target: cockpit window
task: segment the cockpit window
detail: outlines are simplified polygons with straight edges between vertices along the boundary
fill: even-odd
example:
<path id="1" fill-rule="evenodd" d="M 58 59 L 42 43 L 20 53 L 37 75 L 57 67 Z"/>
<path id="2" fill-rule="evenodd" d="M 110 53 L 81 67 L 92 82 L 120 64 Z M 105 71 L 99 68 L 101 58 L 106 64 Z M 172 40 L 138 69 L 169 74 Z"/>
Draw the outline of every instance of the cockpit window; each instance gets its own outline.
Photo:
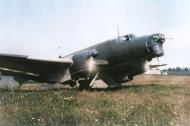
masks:
<path id="1" fill-rule="evenodd" d="M 126 36 L 122 36 L 121 35 L 120 40 L 127 41 L 128 41 L 128 38 L 124 37 Z"/>
<path id="2" fill-rule="evenodd" d="M 123 41 L 124 40 L 129 41 L 133 39 L 134 38 L 136 37 L 132 34 L 129 34 L 121 37 Z"/>

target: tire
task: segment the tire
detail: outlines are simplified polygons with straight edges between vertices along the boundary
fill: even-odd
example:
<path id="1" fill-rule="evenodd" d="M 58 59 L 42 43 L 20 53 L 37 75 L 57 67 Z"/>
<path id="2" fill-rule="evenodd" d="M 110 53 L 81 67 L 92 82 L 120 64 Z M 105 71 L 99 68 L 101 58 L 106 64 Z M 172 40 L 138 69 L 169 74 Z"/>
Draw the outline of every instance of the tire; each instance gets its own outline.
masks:
<path id="1" fill-rule="evenodd" d="M 78 84 L 79 83 L 80 84 L 79 87 L 80 90 L 85 90 L 90 89 L 90 85 L 89 87 L 90 81 L 86 80 L 79 80 Z"/>

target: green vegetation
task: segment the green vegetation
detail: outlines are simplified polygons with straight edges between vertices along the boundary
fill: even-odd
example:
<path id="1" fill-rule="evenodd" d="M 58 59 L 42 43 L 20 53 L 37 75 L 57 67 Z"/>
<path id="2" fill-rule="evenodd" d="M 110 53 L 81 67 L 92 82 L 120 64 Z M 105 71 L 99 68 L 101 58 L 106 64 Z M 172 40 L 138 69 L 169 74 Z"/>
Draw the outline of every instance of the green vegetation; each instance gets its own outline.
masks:
<path id="1" fill-rule="evenodd" d="M 180 67 L 176 67 L 174 68 L 168 68 L 161 71 L 166 72 L 167 72 L 168 75 L 190 75 L 190 68 L 186 67 L 182 68 Z"/>
<path id="2" fill-rule="evenodd" d="M 137 126 L 143 126 L 178 125 L 190 124 L 190 85 L 186 84 L 182 85 L 174 85 L 156 84 L 140 85 L 136 85 L 124 86 L 122 89 L 113 91 L 95 91 L 79 91 L 76 89 L 66 89 L 56 90 L 38 91 L 8 90 L 0 90 L 0 125 L 19 126 L 34 126 L 53 125 L 57 126 L 64 125 L 69 126 L 82 125 L 95 125 L 110 126 L 114 125 Z"/>

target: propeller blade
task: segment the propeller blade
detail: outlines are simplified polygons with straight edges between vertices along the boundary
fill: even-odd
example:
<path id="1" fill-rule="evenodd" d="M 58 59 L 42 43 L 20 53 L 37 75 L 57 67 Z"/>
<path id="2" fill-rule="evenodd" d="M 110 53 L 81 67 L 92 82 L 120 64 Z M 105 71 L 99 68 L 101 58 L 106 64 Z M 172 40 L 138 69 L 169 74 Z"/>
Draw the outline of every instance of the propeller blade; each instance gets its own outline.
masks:
<path id="1" fill-rule="evenodd" d="M 159 65 L 159 58 L 157 56 L 157 61 Z"/>

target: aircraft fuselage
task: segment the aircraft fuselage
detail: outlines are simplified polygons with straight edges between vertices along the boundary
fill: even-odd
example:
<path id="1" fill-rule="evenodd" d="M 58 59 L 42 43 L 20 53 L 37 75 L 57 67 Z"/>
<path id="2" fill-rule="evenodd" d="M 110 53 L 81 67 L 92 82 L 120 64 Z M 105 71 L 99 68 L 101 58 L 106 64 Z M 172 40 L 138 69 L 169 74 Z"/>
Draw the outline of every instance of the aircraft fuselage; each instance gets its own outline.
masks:
<path id="1" fill-rule="evenodd" d="M 161 34 L 155 34 L 146 36 L 138 37 L 133 36 L 135 35 L 130 34 L 129 35 L 121 36 L 115 39 L 109 40 L 101 43 L 82 50 L 75 53 L 71 54 L 73 57 L 73 65 L 70 70 L 74 77 L 80 78 L 81 76 L 85 78 L 85 76 L 95 73 L 100 72 L 100 78 L 104 80 L 106 80 L 107 76 L 112 79 L 116 82 L 121 82 L 126 81 L 123 79 L 127 76 L 132 79 L 133 76 L 139 74 L 143 73 L 145 71 L 144 66 L 146 62 L 151 60 L 153 58 L 162 56 L 164 54 L 163 47 L 163 43 L 165 40 L 164 36 Z M 108 63 L 105 65 L 97 65 L 94 71 L 95 72 L 90 72 L 85 68 L 88 68 L 88 60 L 91 56 L 88 54 L 92 54 L 90 53 L 96 53 L 98 54 L 94 57 L 92 56 L 94 60 L 97 61 L 102 60 L 100 61 L 105 61 Z"/>

